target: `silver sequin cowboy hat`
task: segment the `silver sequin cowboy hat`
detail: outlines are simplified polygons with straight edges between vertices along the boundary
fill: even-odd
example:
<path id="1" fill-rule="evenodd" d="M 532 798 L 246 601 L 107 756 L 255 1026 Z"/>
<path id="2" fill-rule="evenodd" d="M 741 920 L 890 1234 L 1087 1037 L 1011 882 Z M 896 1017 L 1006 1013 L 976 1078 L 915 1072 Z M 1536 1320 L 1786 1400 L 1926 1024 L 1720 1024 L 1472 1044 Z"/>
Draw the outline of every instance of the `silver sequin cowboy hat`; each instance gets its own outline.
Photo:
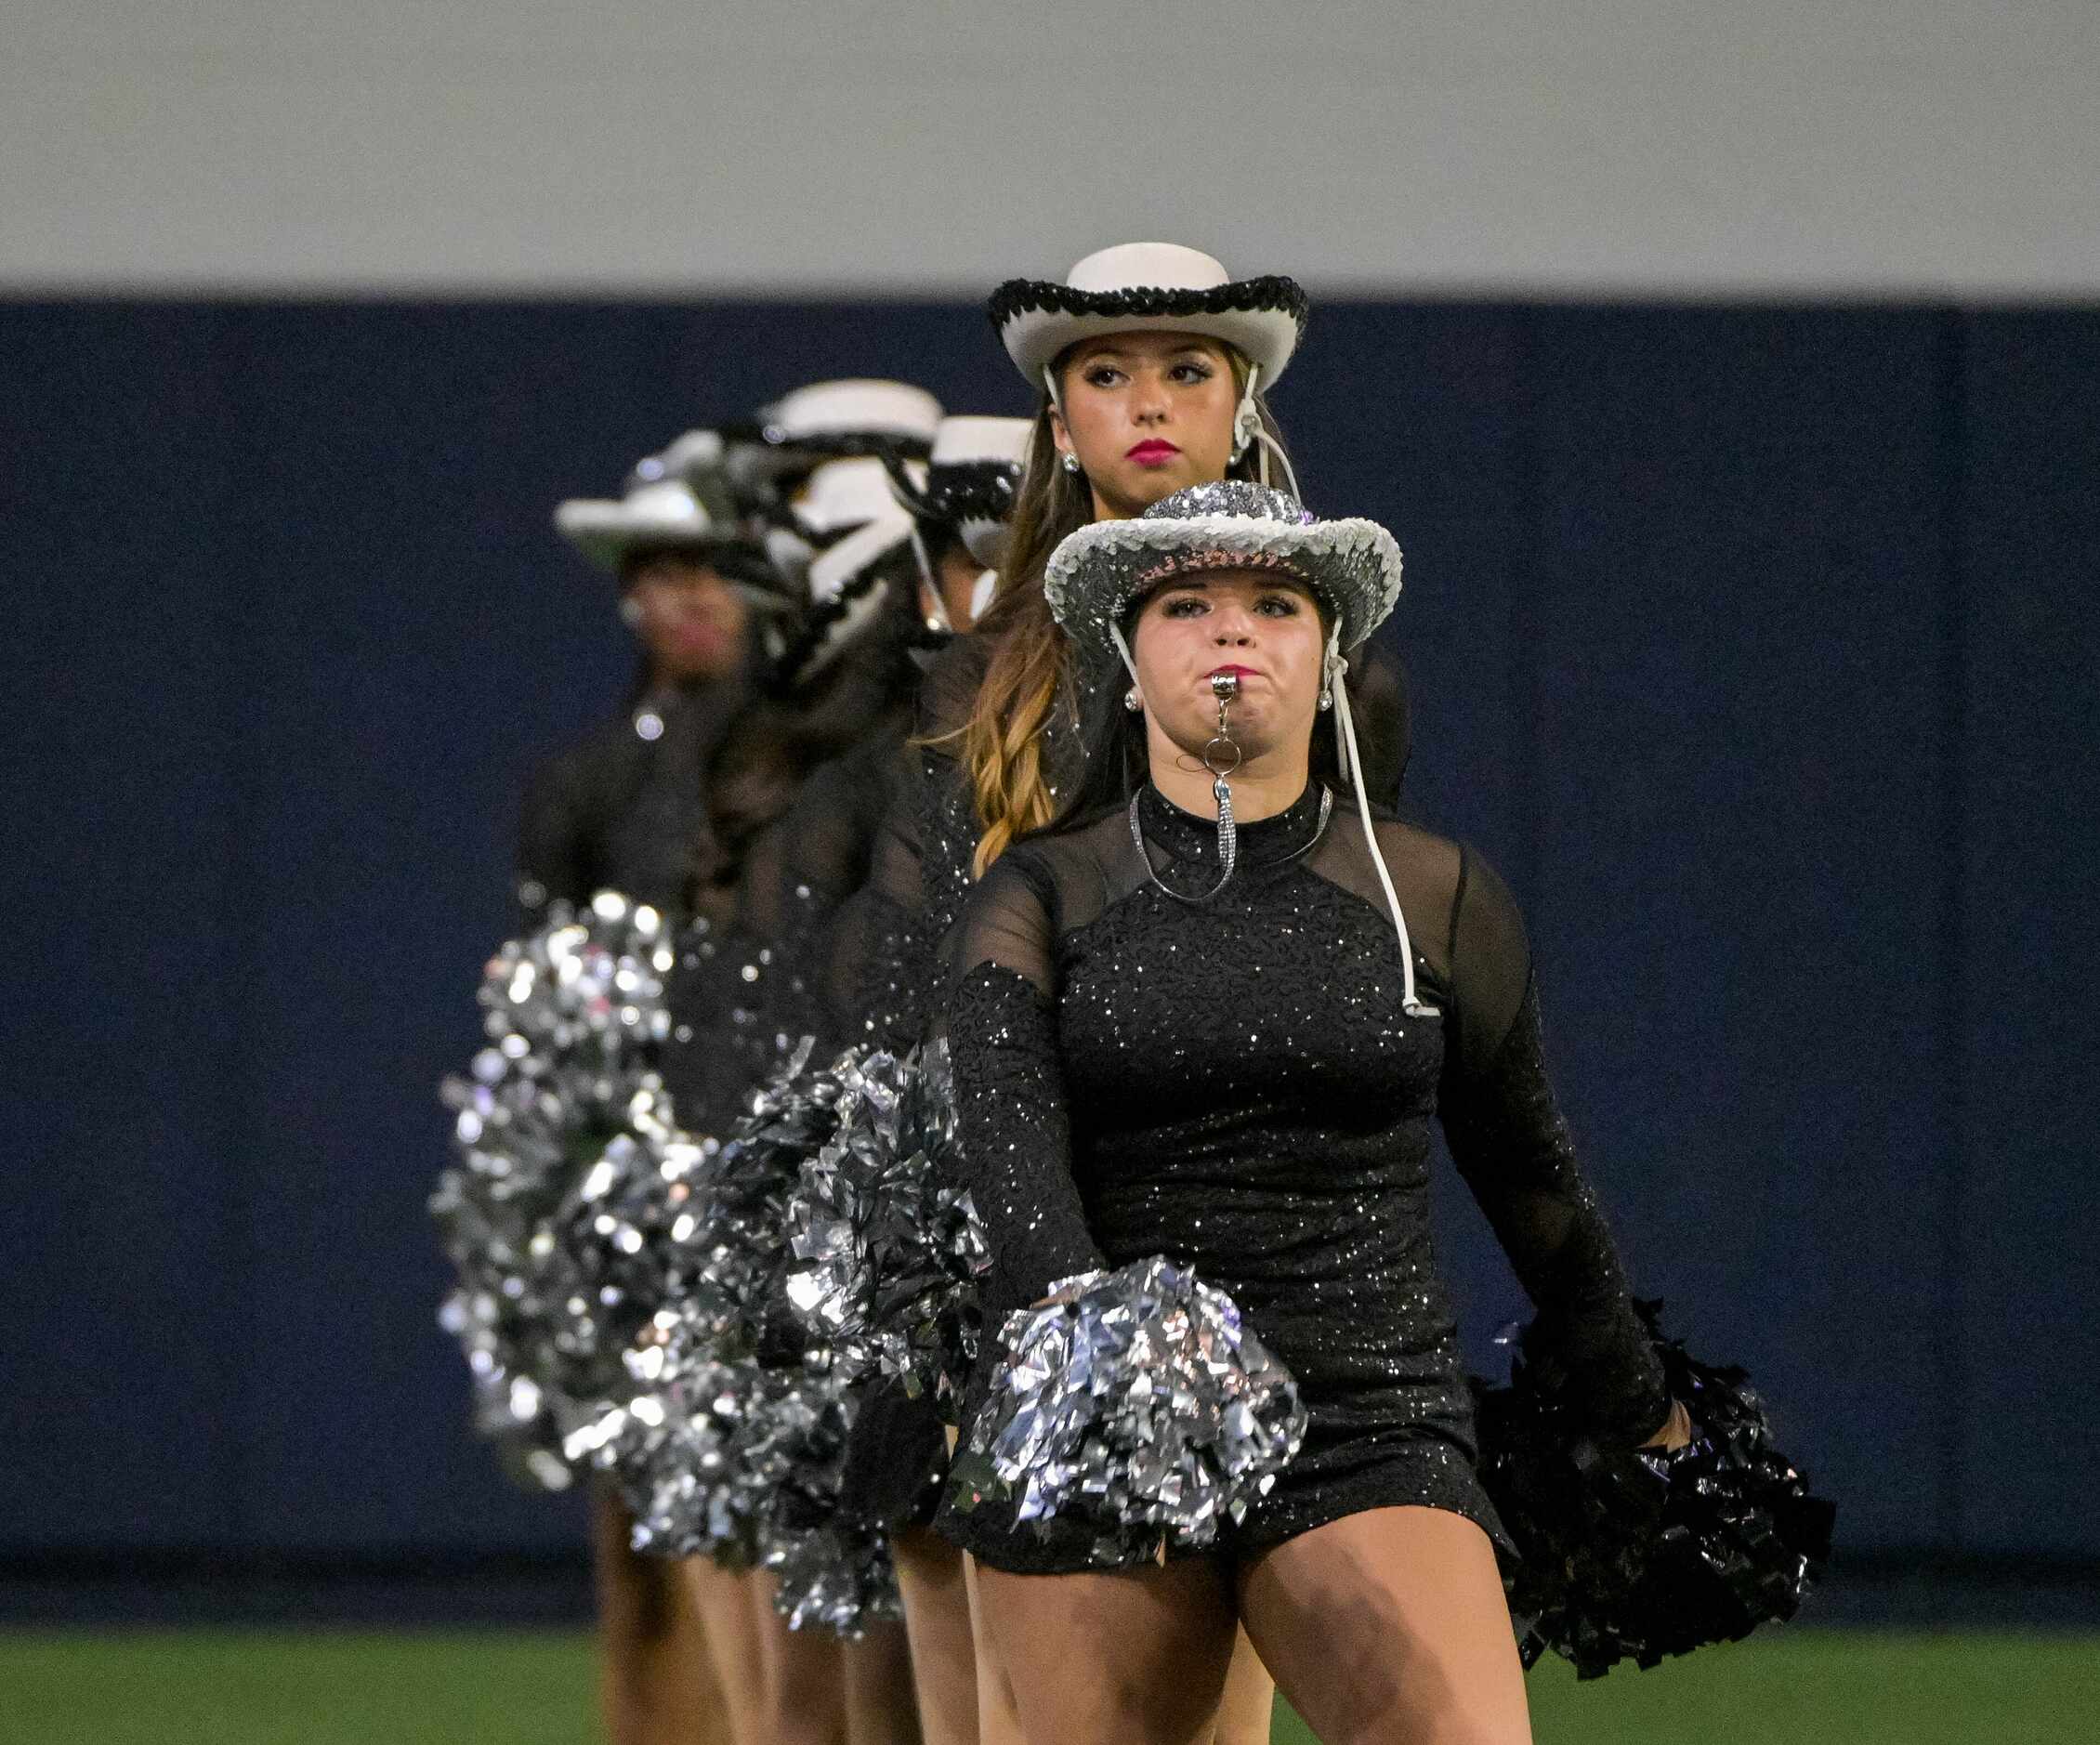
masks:
<path id="1" fill-rule="evenodd" d="M 1153 590 L 1182 576 L 1227 569 L 1275 570 L 1303 584 L 1322 602 L 1334 624 L 1337 647 L 1345 652 L 1361 644 L 1391 612 L 1401 588 L 1402 556 L 1390 531 L 1367 518 L 1316 518 L 1289 492 L 1252 483 L 1229 480 L 1188 488 L 1162 499 L 1135 518 L 1096 521 L 1066 536 L 1048 559 L 1043 590 L 1053 615 L 1073 641 L 1091 655 L 1118 656 L 1128 614 Z"/>
<path id="2" fill-rule="evenodd" d="M 1261 387 L 1271 387 L 1287 365 L 1304 331 L 1306 295 L 1293 279 L 1274 275 L 1235 281 L 1216 259 L 1195 249 L 1166 243 L 1134 243 L 1101 250 L 1077 262 L 1063 282 L 1015 279 L 1000 285 L 990 299 L 989 313 L 1008 355 L 1032 387 L 1043 386 L 1044 372 L 1059 354 L 1081 340 L 1118 332 L 1160 331 L 1201 335 L 1233 346 L 1256 367 Z"/>

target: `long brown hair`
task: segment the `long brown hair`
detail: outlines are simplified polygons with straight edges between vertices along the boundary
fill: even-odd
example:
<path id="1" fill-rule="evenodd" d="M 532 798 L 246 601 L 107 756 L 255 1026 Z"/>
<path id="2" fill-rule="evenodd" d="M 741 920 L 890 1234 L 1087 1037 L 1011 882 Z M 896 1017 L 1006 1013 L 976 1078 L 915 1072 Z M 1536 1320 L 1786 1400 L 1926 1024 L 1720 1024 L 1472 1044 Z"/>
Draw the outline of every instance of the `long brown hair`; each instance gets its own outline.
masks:
<path id="1" fill-rule="evenodd" d="M 1069 643 L 1049 611 L 1042 587 L 1051 553 L 1067 535 L 1095 519 L 1092 492 L 1084 475 L 1063 467 L 1052 433 L 1048 392 L 1039 399 L 1025 469 L 1007 531 L 997 595 L 975 632 L 991 640 L 992 651 L 970 715 L 959 736 L 981 832 L 972 868 L 978 877 L 1019 836 L 1050 824 L 1059 814 L 1043 768 L 1043 732 L 1057 712 L 1070 719 L 1078 713 L 1066 655 Z M 1238 399 L 1245 390 L 1249 365 L 1238 349 L 1226 345 Z M 1282 434 L 1260 392 L 1254 400 L 1265 431 L 1280 447 Z M 1248 476 L 1256 467 L 1258 444 L 1253 444 L 1227 470 L 1227 477 Z M 1061 384 L 1070 350 L 1053 365 Z"/>

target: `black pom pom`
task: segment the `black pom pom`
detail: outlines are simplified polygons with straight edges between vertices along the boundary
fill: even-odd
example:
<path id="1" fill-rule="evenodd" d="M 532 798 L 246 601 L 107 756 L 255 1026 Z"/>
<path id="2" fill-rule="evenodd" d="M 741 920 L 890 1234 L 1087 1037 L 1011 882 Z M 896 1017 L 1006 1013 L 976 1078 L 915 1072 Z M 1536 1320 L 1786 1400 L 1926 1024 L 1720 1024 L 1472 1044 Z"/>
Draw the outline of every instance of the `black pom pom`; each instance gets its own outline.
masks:
<path id="1" fill-rule="evenodd" d="M 1506 1387 L 1475 1382 L 1481 1450 L 1480 1477 L 1524 1559 L 1508 1590 L 1527 1668 L 1550 1649 L 1573 1661 L 1582 1678 L 1598 1677 L 1624 1659 L 1647 1668 L 1712 1642 L 1740 1640 L 1762 1623 L 1792 1619 L 1829 1562 L 1835 1505 L 1811 1493 L 1806 1476 L 1775 1446 L 1765 1409 L 1742 1370 L 1704 1364 L 1659 1332 L 1659 1302 L 1638 1305 L 1661 1360 L 1670 1395 L 1688 1407 L 1694 1439 L 1677 1451 L 1600 1449 L 1579 1430 L 1572 1406 L 1519 1359 Z"/>

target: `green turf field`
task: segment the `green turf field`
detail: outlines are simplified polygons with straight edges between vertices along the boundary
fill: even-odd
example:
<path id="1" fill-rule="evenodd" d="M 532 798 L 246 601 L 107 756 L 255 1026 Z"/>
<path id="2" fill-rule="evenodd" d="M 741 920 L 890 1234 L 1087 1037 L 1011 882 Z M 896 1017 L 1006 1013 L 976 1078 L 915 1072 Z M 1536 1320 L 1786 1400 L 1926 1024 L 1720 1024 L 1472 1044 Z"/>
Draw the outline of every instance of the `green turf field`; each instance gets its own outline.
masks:
<path id="1" fill-rule="evenodd" d="M 587 1745 L 598 1738 L 591 1711 L 591 1647 L 583 1635 L 483 1633 L 387 1634 L 345 1632 L 301 1635 L 203 1632 L 97 1634 L 0 1633 L 0 1739 L 7 1745 Z M 2100 1735 L 2100 1641 L 2091 1637 L 1800 1632 L 1708 1651 L 1647 1673 L 1621 1673 L 1582 1686 L 1558 1664 L 1535 1671 L 1530 1683 L 1537 1738 L 1544 1745 L 1945 1745 L 2018 1740 L 2023 1745 L 2087 1745 Z M 1284 1716 L 1275 1737 L 1296 1745 L 1311 1737 Z"/>

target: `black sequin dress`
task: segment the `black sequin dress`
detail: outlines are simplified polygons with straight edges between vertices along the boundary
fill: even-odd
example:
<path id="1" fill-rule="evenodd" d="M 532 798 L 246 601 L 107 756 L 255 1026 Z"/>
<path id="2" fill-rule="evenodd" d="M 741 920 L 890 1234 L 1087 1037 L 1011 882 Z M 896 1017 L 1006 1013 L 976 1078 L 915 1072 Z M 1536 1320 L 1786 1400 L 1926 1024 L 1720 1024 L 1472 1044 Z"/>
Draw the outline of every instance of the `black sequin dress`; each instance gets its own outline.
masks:
<path id="1" fill-rule="evenodd" d="M 950 644 L 933 663 L 921 688 L 913 730 L 890 752 L 884 777 L 886 808 L 865 883 L 842 908 L 830 933 L 820 1053 L 863 1043 L 903 1053 L 939 1024 L 945 974 L 941 954 L 974 889 L 973 861 L 982 830 L 966 773 L 960 761 L 960 731 L 967 722 L 994 647 L 990 638 L 970 636 Z M 894 1522 L 919 1513 L 929 1463 L 938 1463 L 944 1447 L 933 1400 L 906 1398 L 900 1386 L 878 1384 L 871 1389 L 849 1474 L 849 1490 L 862 1511 Z M 1369 782 L 1375 794 L 1397 794 L 1406 765 L 1411 738 L 1405 681 L 1397 662 L 1372 651 L 1362 664 L 1357 708 Z M 1086 775 L 1078 707 L 1069 697 L 1041 732 L 1042 770 L 1055 803 L 1076 792 Z M 1111 707 L 1122 687 L 1109 683 Z"/>
<path id="2" fill-rule="evenodd" d="M 1376 830 L 1413 937 L 1420 990 L 1439 1017 L 1403 1014 L 1398 942 L 1354 809 L 1338 796 L 1324 832 L 1318 782 L 1288 812 L 1240 828 L 1240 872 L 1216 899 L 1198 905 L 1167 893 L 1206 891 L 1216 880 L 1215 827 L 1143 789 L 1139 812 L 1151 876 L 1121 811 L 1016 846 L 973 892 L 952 942 L 948 1021 L 968 1182 L 994 1255 L 984 1300 L 988 1329 L 1066 1276 L 1163 1253 L 1226 1292 L 1297 1380 L 1310 1422 L 1301 1451 L 1227 1542 L 1244 1555 L 1372 1507 L 1421 1503 L 1463 1514 L 1511 1550 L 1476 1476 L 1471 1408 L 1450 1308 L 1431 1252 L 1429 1122 L 1441 1119 L 1450 1150 L 1540 1312 L 1542 1342 L 1579 1385 L 1588 1424 L 1599 1437 L 1631 1446 L 1655 1432 L 1667 1410 L 1659 1370 L 1543 1072 L 1529 952 L 1516 905 L 1495 872 L 1460 846 L 1387 819 Z M 965 1462 L 959 1463 L 937 1527 L 994 1568 L 1030 1571 L 1090 1568 L 1084 1544 L 1021 1529 Z M 990 1379 L 988 1349 L 965 1409 L 973 1414 Z"/>
<path id="3" fill-rule="evenodd" d="M 831 936 L 826 1039 L 840 1046 L 868 1040 L 901 1052 L 923 1039 L 938 1012 L 942 981 L 940 951 L 974 886 L 973 862 L 982 829 L 961 754 L 961 739 L 995 646 L 988 636 L 965 636 L 950 644 L 932 663 L 919 695 L 916 720 L 908 740 L 896 747 L 885 775 L 886 806 L 866 882 L 841 912 Z M 1352 693 L 1369 786 L 1374 796 L 1392 797 L 1400 788 L 1411 741 L 1406 685 L 1398 662 L 1373 649 L 1358 657 L 1360 676 Z M 1077 792 L 1086 773 L 1079 704 L 1064 698 L 1039 735 L 1043 772 L 1054 804 Z M 1083 686 L 1090 693 L 1108 686 L 1111 709 L 1122 688 L 1119 676 Z"/>

